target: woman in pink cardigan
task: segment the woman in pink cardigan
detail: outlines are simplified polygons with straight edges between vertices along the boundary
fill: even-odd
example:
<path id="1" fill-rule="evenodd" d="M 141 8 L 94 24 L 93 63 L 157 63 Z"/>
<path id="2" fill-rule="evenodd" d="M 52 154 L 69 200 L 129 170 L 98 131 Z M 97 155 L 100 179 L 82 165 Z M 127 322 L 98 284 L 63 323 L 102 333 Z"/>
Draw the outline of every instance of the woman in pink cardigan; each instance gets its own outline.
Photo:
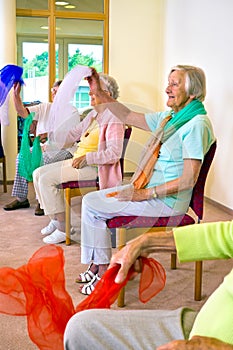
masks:
<path id="1" fill-rule="evenodd" d="M 60 183 L 71 181 L 92 180 L 99 178 L 99 184 L 101 189 L 115 186 L 121 183 L 122 179 L 120 160 L 123 148 L 124 132 L 125 128 L 123 123 L 108 110 L 98 113 L 93 109 L 84 119 L 84 120 L 69 132 L 67 137 L 66 142 L 71 144 L 75 141 L 79 141 L 78 147 L 72 159 L 68 159 L 63 161 L 43 166 L 35 170 L 33 174 L 33 181 L 37 197 L 41 207 L 50 218 L 49 224 L 41 230 L 42 235 L 47 235 L 43 239 L 44 243 L 53 244 L 60 243 L 65 241 L 65 207 L 63 190 L 57 188 Z M 100 74 L 100 79 L 103 89 L 111 96 L 116 99 L 119 95 L 119 88 L 114 78 L 104 74 Z M 101 102 L 90 92 L 92 107 L 97 105 Z"/>

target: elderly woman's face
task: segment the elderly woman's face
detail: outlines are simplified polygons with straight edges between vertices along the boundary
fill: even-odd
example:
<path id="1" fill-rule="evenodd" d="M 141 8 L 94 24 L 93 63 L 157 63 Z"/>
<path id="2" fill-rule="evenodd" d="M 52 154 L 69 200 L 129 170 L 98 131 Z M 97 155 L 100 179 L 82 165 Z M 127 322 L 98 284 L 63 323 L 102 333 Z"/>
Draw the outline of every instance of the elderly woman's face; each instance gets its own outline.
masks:
<path id="1" fill-rule="evenodd" d="M 176 70 L 178 71 L 174 71 L 169 75 L 168 84 L 168 85 L 166 89 L 167 96 L 168 94 L 167 106 L 171 108 L 176 112 L 177 112 L 183 108 L 194 99 L 194 96 L 187 96 L 187 94 L 185 90 L 185 73 L 184 71 L 180 71 Z"/>
<path id="2" fill-rule="evenodd" d="M 102 103 L 101 102 L 90 90 L 89 94 L 91 98 L 91 105 L 94 106 Z M 103 90 L 108 93 L 111 94 L 107 91 L 109 90 L 106 90 L 106 85 L 102 82 L 104 81 L 100 80 L 100 84 L 102 89 Z"/>

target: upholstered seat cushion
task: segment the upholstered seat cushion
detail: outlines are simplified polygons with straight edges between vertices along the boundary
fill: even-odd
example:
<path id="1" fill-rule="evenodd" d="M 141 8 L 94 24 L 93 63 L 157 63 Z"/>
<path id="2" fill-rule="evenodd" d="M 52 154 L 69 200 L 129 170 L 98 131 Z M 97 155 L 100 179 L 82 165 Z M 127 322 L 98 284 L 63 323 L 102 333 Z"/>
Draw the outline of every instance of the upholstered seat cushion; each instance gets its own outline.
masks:
<path id="1" fill-rule="evenodd" d="M 95 188 L 99 189 L 99 186 L 98 179 L 94 180 L 87 180 L 75 181 L 71 181 L 64 183 L 59 184 L 57 187 L 60 189 L 64 189 L 68 188 L 72 189 L 76 188 L 91 187 L 97 187 Z"/>
<path id="2" fill-rule="evenodd" d="M 111 219 L 107 220 L 107 224 L 108 228 L 119 228 L 121 227 L 130 228 L 157 227 L 168 227 L 181 226 L 193 224 L 195 223 L 195 220 L 190 216 L 186 214 L 187 215 L 181 215 L 170 217 L 154 217 L 132 216 L 118 216 Z"/>

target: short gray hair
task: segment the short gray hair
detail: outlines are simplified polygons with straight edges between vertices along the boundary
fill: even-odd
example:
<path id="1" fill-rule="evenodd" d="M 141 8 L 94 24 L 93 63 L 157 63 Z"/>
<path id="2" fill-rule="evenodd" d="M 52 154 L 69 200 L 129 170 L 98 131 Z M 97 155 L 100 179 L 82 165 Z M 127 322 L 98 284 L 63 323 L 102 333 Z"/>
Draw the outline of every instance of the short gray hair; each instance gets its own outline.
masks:
<path id="1" fill-rule="evenodd" d="M 193 95 L 195 96 L 197 100 L 202 101 L 204 101 L 206 94 L 206 80 L 204 71 L 201 68 L 193 66 L 185 65 L 178 65 L 174 67 L 170 71 L 169 75 L 174 71 L 179 70 L 184 71 L 186 74 L 186 81 L 185 86 L 186 92 L 188 96 Z"/>
<path id="2" fill-rule="evenodd" d="M 110 94 L 112 98 L 117 99 L 119 96 L 119 87 L 115 79 L 112 77 L 108 75 L 103 73 L 99 73 L 100 80 L 105 84 L 106 88 L 106 89 Z"/>

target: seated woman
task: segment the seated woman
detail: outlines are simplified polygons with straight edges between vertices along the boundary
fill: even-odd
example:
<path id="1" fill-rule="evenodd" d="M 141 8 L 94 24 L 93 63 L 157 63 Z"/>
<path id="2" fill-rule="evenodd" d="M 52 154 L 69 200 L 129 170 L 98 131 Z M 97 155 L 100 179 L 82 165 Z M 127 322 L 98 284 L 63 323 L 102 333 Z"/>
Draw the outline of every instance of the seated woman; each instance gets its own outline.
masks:
<path id="1" fill-rule="evenodd" d="M 64 336 L 64 349 L 68 350 L 81 349 L 96 349 L 101 350 L 106 349 L 110 350 L 115 349 L 127 350 L 132 349 L 183 350 L 233 350 L 233 334 L 232 330 L 233 320 L 233 268 L 224 279 L 223 283 L 215 290 L 198 313 L 184 306 L 174 310 L 122 310 L 91 309 L 76 313 L 68 322 Z M 170 232 L 148 232 L 131 241 L 122 249 L 113 255 L 110 266 L 121 265 L 115 280 L 116 283 L 123 283 L 131 266 L 134 266 L 135 271 L 141 272 L 140 258 L 160 251 L 159 244 L 170 245 L 173 238 L 180 262 L 200 260 L 223 259 L 233 258 L 233 221 L 226 221 L 200 224 L 177 228 Z M 162 345 L 171 341 L 172 343 Z M 232 265 L 231 260 L 228 265 Z"/>
<path id="2" fill-rule="evenodd" d="M 107 108 L 111 110 L 125 123 L 152 132 L 159 128 L 170 115 L 166 134 L 170 135 L 161 145 L 157 162 L 153 165 L 149 182 L 142 188 L 127 185 L 112 189 L 106 189 L 90 193 L 84 196 L 82 203 L 81 236 L 81 263 L 90 264 L 87 270 L 79 275 L 76 282 L 87 283 L 80 287 L 80 292 L 89 295 L 94 289 L 96 284 L 106 270 L 110 262 L 112 252 L 111 245 L 111 237 L 106 224 L 107 220 L 115 216 L 172 216 L 185 213 L 189 206 L 193 188 L 198 177 L 203 159 L 215 139 L 211 124 L 202 103 L 206 93 L 204 72 L 199 67 L 180 65 L 172 68 L 169 74 L 166 92 L 168 96 L 167 105 L 170 109 L 169 111 L 144 114 L 131 111 L 120 103 L 115 101 L 101 89 L 98 78 L 94 70 L 88 79 L 91 90 L 105 104 L 95 107 L 103 109 Z M 115 196 L 111 195 L 115 192 Z"/>
<path id="3" fill-rule="evenodd" d="M 37 197 L 41 207 L 44 211 L 51 219 L 47 227 L 41 230 L 42 235 L 48 235 L 42 239 L 45 243 L 54 244 L 65 241 L 65 207 L 63 190 L 58 189 L 57 185 L 63 182 L 86 180 L 93 180 L 99 177 L 100 188 L 103 189 L 117 185 L 122 181 L 120 162 L 123 147 L 124 133 L 125 128 L 123 123 L 111 112 L 107 109 L 101 113 L 97 113 L 94 109 L 86 116 L 86 118 L 69 132 L 66 140 L 67 144 L 79 140 L 78 147 L 72 159 L 68 159 L 60 162 L 43 166 L 35 170 L 33 174 L 33 181 Z M 119 97 L 119 88 L 114 78 L 104 74 L 100 74 L 100 83 L 103 90 L 115 99 Z M 94 94 L 90 92 L 92 107 L 100 103 L 100 102 Z"/>

